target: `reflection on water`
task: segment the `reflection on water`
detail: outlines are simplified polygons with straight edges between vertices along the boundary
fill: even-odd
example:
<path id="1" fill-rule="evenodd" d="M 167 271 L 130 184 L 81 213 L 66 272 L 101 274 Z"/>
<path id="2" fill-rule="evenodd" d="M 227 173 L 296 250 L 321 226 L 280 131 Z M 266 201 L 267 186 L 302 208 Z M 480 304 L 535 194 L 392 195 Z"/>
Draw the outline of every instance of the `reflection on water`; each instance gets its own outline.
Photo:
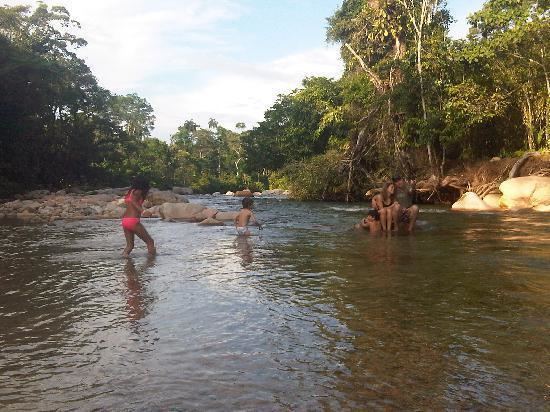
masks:
<path id="1" fill-rule="evenodd" d="M 261 236 L 237 237 L 232 227 L 199 227 L 193 224 L 144 221 L 158 246 L 159 256 L 148 259 L 144 246 L 138 244 L 131 259 L 119 258 L 125 241 L 117 221 L 60 222 L 52 226 L 1 226 L 0 269 L 0 409 L 18 410 L 93 409 L 107 410 L 350 409 L 487 409 L 541 410 L 547 408 L 550 374 L 548 369 L 550 301 L 550 223 L 546 215 L 531 213 L 460 214 L 437 208 L 423 209 L 418 231 L 412 235 L 372 235 L 350 229 L 361 217 L 361 206 L 283 201 L 278 199 L 257 199 L 257 216 L 268 223 Z M 238 208 L 238 198 L 201 198 L 219 209 Z"/>
<path id="2" fill-rule="evenodd" d="M 241 258 L 243 267 L 247 266 L 253 262 L 253 257 L 252 252 L 253 250 L 251 241 L 249 237 L 245 236 L 237 236 L 234 242 L 234 244 L 238 254 Z"/>
<path id="3" fill-rule="evenodd" d="M 127 290 L 126 293 L 126 305 L 128 309 L 128 316 L 131 321 L 137 321 L 141 319 L 146 315 L 148 302 L 150 300 L 146 296 L 146 291 L 144 287 L 142 278 L 146 271 L 154 266 L 156 256 L 150 256 L 148 255 L 145 263 L 136 269 L 133 258 L 126 259 L 125 269 Z"/>

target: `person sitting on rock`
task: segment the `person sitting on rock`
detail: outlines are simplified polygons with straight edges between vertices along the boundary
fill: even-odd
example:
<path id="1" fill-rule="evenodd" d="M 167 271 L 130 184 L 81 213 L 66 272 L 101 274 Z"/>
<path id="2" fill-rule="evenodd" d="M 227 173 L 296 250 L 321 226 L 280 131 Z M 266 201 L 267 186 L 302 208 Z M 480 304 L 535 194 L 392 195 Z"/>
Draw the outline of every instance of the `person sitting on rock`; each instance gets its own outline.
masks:
<path id="1" fill-rule="evenodd" d="M 382 192 L 374 196 L 372 200 L 372 207 L 379 212 L 380 216 L 381 226 L 383 231 L 388 231 L 392 230 L 392 223 L 395 223 L 394 231 L 398 231 L 398 222 L 397 218 L 400 205 L 396 200 L 395 195 L 395 185 L 391 182 L 387 182 L 383 185 Z"/>
<path id="2" fill-rule="evenodd" d="M 392 180 L 395 186 L 395 197 L 399 204 L 399 209 L 397 218 L 397 222 L 405 224 L 409 232 L 413 231 L 418 216 L 419 210 L 418 206 L 414 203 L 415 186 L 416 182 L 413 180 L 407 182 L 400 176 L 392 177 Z"/>
<path id="3" fill-rule="evenodd" d="M 236 231 L 239 236 L 250 236 L 251 234 L 248 228 L 248 226 L 251 221 L 257 225 L 258 225 L 261 230 L 262 226 L 258 221 L 252 211 L 253 201 L 251 197 L 245 197 L 242 201 L 242 208 L 235 218 L 234 220 Z"/>
<path id="4" fill-rule="evenodd" d="M 377 210 L 369 210 L 369 211 L 366 217 L 362 219 L 359 223 L 354 226 L 355 229 L 361 229 L 368 230 L 372 233 L 376 233 L 381 231 L 381 227 L 380 216 Z"/>

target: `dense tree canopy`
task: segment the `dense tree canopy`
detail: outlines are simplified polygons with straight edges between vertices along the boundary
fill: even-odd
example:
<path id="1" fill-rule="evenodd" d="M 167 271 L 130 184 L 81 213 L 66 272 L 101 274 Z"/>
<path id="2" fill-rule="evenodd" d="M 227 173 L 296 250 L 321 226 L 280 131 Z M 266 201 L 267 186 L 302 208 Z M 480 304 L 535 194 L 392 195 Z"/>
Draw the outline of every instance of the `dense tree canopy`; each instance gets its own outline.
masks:
<path id="1" fill-rule="evenodd" d="M 521 0 L 488 0 L 482 9 L 470 17 L 470 34 L 466 40 L 451 40 L 447 34 L 451 18 L 444 2 L 435 0 L 344 0 L 341 7 L 329 18 L 328 39 L 341 45 L 342 57 L 345 63 L 345 73 L 334 84 L 341 94 L 333 110 L 342 121 L 340 132 L 347 137 L 347 145 L 342 145 L 341 157 L 331 157 L 339 163 L 338 174 L 347 179 L 345 194 L 348 199 L 360 197 L 363 187 L 392 174 L 401 174 L 412 177 L 434 174 L 442 176 L 448 161 L 479 159 L 510 154 L 523 150 L 548 149 L 550 81 L 548 76 L 549 12 L 548 2 Z M 309 141 L 304 138 L 300 150 L 292 151 L 293 155 L 278 160 L 279 165 L 299 160 L 301 173 L 311 164 L 312 174 L 316 160 L 310 157 L 320 153 L 303 152 Z M 276 142 L 288 127 L 285 123 L 257 135 L 256 141 Z M 294 94 L 281 97 L 271 110 L 282 110 L 280 103 Z M 318 126 L 311 126 L 308 134 L 313 137 Z"/>
<path id="2" fill-rule="evenodd" d="M 248 131 L 241 121 L 232 130 L 222 126 L 212 117 L 204 128 L 189 118 L 165 141 L 151 137 L 155 119 L 153 107 L 138 94 L 116 95 L 101 87 L 76 50 L 87 42 L 74 34 L 79 26 L 64 7 L 0 7 L 0 196 L 35 187 L 62 187 L 73 184 L 102 185 L 126 184 L 131 176 L 142 173 L 158 186 L 187 185 L 201 191 L 227 190 L 247 186 L 258 188 L 274 185 L 290 186 L 301 198 L 359 198 L 365 186 L 397 172 L 413 178 L 422 174 L 442 176 L 449 162 L 510 154 L 520 151 L 549 149 L 550 86 L 548 48 L 550 43 L 549 2 L 529 0 L 489 0 L 469 18 L 470 32 L 465 40 L 452 40 L 447 33 L 452 17 L 441 0 L 346 0 L 328 21 L 327 40 L 339 44 L 346 69 L 340 79 L 306 77 L 299 88 L 279 96 L 258 124 Z"/>

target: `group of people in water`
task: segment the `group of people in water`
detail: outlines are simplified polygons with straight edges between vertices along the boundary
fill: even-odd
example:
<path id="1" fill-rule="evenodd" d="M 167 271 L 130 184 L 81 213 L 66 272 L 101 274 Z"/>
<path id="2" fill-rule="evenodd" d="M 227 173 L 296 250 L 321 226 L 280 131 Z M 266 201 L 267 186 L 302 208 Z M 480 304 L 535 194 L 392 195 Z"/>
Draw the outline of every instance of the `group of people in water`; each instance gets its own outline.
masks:
<path id="1" fill-rule="evenodd" d="M 419 209 L 417 205 L 413 204 L 415 189 L 415 181 L 406 182 L 404 178 L 397 176 L 388 182 L 384 183 L 381 192 L 372 198 L 372 208 L 368 213 L 354 228 L 368 230 L 373 233 L 376 232 L 383 232 L 398 231 L 400 226 L 404 226 L 406 230 L 410 232 L 414 229 L 418 215 Z"/>
<path id="2" fill-rule="evenodd" d="M 400 225 L 404 225 L 409 232 L 413 230 L 418 216 L 418 206 L 413 203 L 415 188 L 415 181 L 407 182 L 401 177 L 394 177 L 391 181 L 384 184 L 381 192 L 372 198 L 372 209 L 354 228 L 369 230 L 371 233 L 397 231 Z M 131 186 L 124 198 L 126 209 L 122 219 L 122 225 L 126 240 L 126 246 L 123 252 L 123 257 L 128 257 L 133 248 L 136 235 L 146 243 L 149 255 L 154 255 L 156 250 L 154 241 L 140 221 L 143 210 L 143 203 L 147 196 L 150 189 L 148 181 L 138 176 L 133 181 Z M 261 230 L 262 226 L 252 211 L 253 202 L 251 198 L 245 197 L 242 202 L 242 208 L 234 219 L 234 225 L 238 236 L 247 236 L 251 234 L 248 228 L 250 224 L 256 224 Z"/>

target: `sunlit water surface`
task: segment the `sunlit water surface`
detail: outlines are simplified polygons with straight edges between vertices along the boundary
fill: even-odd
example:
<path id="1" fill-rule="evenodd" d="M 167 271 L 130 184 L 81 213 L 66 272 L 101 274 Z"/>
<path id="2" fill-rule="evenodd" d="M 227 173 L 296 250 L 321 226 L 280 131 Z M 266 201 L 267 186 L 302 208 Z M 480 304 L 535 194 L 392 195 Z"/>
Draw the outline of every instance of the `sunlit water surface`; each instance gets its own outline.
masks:
<path id="1" fill-rule="evenodd" d="M 125 241 L 118 221 L 59 222 L 51 226 L 1 225 L 0 233 L 0 409 L 6 410 L 236 410 L 389 409 L 546 409 L 550 407 L 550 215 L 532 213 L 462 214 L 439 208 L 422 207 L 418 231 L 414 235 L 374 236 L 349 230 L 362 215 L 362 205 L 300 203 L 277 199 L 256 199 L 256 213 L 267 225 L 248 240 L 236 238 L 233 227 L 206 227 L 151 219 L 143 222 L 157 243 L 159 256 L 148 260 L 144 245 L 139 241 L 129 261 L 119 257 Z M 239 198 L 199 198 L 191 199 L 227 210 L 237 209 Z"/>

